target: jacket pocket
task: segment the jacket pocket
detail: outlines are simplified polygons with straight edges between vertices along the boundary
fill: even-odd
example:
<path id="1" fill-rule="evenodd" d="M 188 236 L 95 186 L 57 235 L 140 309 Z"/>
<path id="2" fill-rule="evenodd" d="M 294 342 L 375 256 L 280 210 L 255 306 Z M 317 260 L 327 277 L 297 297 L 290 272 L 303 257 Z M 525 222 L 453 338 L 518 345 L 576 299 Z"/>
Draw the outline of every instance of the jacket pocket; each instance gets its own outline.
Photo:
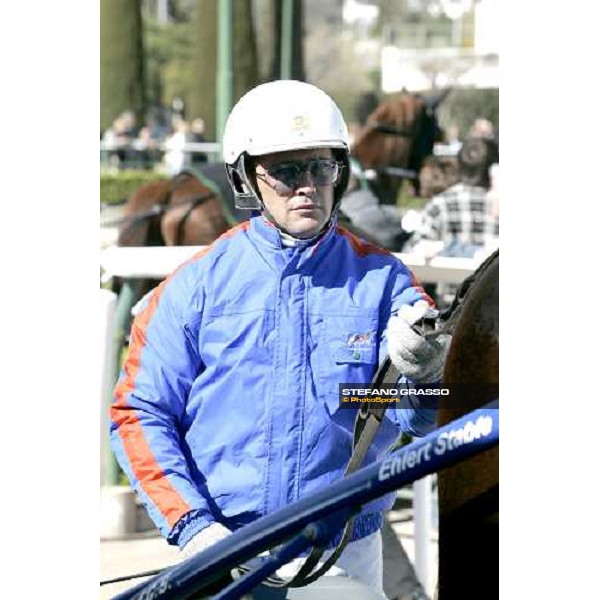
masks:
<path id="1" fill-rule="evenodd" d="M 346 344 L 339 344 L 334 353 L 334 358 L 337 365 L 359 366 L 365 364 L 374 364 L 377 358 L 377 349 L 376 344 L 353 347 Z"/>
<path id="2" fill-rule="evenodd" d="M 352 384 L 356 386 L 362 386 L 370 384 L 378 361 L 378 324 L 376 316 L 360 316 L 345 316 L 325 317 L 322 337 L 320 341 L 320 386 L 330 413 L 336 412 L 339 407 L 339 384 Z"/>

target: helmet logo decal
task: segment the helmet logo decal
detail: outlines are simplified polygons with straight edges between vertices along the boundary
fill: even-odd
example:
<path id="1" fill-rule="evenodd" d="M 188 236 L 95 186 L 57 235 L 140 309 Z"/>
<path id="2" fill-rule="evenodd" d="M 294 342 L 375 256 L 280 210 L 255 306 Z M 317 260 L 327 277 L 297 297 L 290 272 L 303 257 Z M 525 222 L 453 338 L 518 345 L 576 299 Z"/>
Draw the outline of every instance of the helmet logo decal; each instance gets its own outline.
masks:
<path id="1" fill-rule="evenodd" d="M 311 125 L 310 119 L 308 115 L 298 115 L 293 117 L 292 122 L 292 131 L 300 133 L 300 132 L 304 132 L 310 129 Z"/>

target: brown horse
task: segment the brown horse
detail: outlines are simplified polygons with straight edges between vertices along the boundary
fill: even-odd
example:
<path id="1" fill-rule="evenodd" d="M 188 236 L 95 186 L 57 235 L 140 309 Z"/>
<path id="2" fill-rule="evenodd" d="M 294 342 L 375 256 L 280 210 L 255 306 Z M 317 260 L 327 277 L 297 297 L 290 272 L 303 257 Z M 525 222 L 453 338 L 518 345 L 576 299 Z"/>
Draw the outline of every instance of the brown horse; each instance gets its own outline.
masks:
<path id="1" fill-rule="evenodd" d="M 478 598 L 492 599 L 498 597 L 498 541 L 499 451 L 497 447 L 439 473 L 439 600 Z M 459 399 L 441 403 L 438 424 L 443 425 L 497 398 L 499 378 L 499 255 L 497 250 L 482 265 L 473 278 L 456 325 L 443 376 L 444 384 L 458 385 L 462 391 Z"/>
<path id="2" fill-rule="evenodd" d="M 405 178 L 411 179 L 418 196 L 420 186 L 419 175 L 424 159 L 432 154 L 435 142 L 443 141 L 443 132 L 439 126 L 436 115 L 436 109 L 450 90 L 446 90 L 434 98 L 425 98 L 419 95 L 403 93 L 381 103 L 368 118 L 365 126 L 357 135 L 352 150 L 352 155 L 359 163 L 362 169 L 376 172 L 376 178 L 369 182 L 372 190 L 382 203 L 395 205 L 398 192 Z"/>
<path id="3" fill-rule="evenodd" d="M 217 193 L 191 172 L 183 172 L 169 180 L 157 181 L 144 185 L 134 192 L 125 205 L 124 218 L 119 228 L 118 246 L 190 245 L 206 245 L 211 243 L 233 224 L 229 222 L 218 198 Z"/>

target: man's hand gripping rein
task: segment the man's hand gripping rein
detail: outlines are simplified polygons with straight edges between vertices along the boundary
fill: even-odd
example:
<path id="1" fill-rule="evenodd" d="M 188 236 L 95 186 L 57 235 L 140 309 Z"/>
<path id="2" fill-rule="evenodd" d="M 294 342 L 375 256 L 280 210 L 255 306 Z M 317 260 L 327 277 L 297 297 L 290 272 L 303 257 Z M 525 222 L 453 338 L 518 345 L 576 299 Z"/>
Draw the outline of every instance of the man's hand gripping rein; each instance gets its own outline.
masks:
<path id="1" fill-rule="evenodd" d="M 426 332 L 428 320 L 435 320 L 438 316 L 438 311 L 430 306 L 426 301 L 420 300 L 413 305 L 403 305 L 398 312 L 392 315 L 388 323 L 387 335 L 389 355 L 395 367 L 407 378 L 415 383 L 431 383 L 441 380 L 446 356 L 452 336 L 444 333 L 436 334 L 430 325 L 430 333 Z"/>

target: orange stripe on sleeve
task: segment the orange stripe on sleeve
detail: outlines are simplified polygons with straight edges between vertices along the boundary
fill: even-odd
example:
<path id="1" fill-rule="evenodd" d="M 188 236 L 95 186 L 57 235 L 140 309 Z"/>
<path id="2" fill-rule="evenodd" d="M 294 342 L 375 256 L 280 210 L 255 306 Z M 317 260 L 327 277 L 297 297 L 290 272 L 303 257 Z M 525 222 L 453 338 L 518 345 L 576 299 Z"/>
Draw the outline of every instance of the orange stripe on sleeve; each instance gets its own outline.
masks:
<path id="1" fill-rule="evenodd" d="M 173 527 L 182 516 L 192 509 L 167 479 L 162 469 L 157 462 L 145 436 L 137 415 L 127 404 L 126 399 L 127 394 L 135 389 L 135 381 L 140 365 L 140 357 L 146 342 L 146 333 L 148 325 L 158 306 L 159 300 L 165 287 L 177 271 L 191 262 L 198 260 L 210 252 L 214 246 L 214 243 L 187 260 L 172 274 L 160 284 L 151 296 L 148 304 L 136 318 L 132 333 L 129 354 L 124 366 L 124 376 L 115 389 L 116 402 L 110 408 L 111 419 L 118 425 L 118 431 L 135 476 L 144 491 L 152 500 L 163 515 L 170 527 Z M 224 233 L 218 240 L 231 237 L 240 231 L 248 230 L 249 222 L 244 222 Z"/>

